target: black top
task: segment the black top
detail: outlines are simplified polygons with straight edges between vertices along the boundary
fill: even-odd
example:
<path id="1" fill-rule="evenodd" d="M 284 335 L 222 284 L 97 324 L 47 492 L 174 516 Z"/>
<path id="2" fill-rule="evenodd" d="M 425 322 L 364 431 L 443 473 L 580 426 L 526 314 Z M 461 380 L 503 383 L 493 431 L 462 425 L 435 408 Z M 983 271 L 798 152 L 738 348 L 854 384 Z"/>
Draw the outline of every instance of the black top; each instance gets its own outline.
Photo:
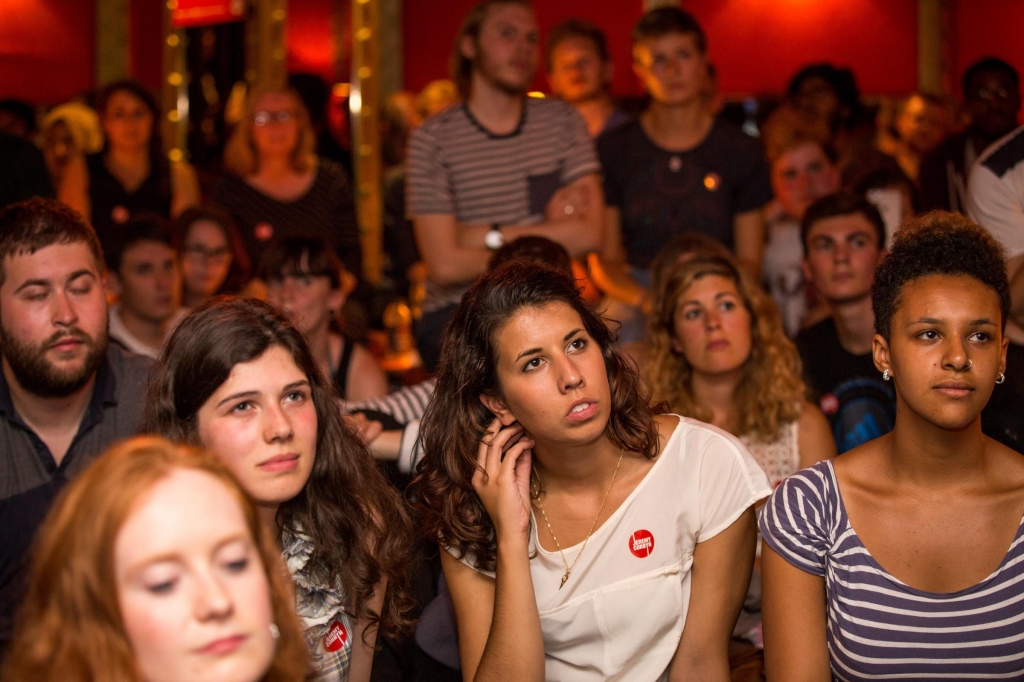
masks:
<path id="1" fill-rule="evenodd" d="M 230 213 L 237 221 L 243 242 L 255 267 L 265 246 L 270 239 L 298 236 L 314 236 L 322 238 L 334 246 L 344 266 L 354 275 L 361 276 L 362 270 L 361 250 L 352 189 L 345 171 L 338 163 L 320 158 L 313 183 L 306 194 L 291 202 L 279 201 L 262 193 L 234 174 L 226 173 L 219 179 L 211 195 L 212 202 Z"/>
<path id="2" fill-rule="evenodd" d="M 19 201 L 35 196 L 39 196 L 51 198 L 55 196 L 53 186 L 41 152 L 30 142 L 19 137 L 0 131 L 0 209 Z"/>
<path id="3" fill-rule="evenodd" d="M 895 394 L 890 383 L 883 381 L 873 362 L 872 354 L 855 355 L 842 348 L 833 318 L 828 318 L 798 333 L 796 341 L 805 370 L 805 378 L 822 411 L 830 422 L 838 452 L 842 453 L 889 432 L 894 426 L 896 413 Z"/>
<path id="4" fill-rule="evenodd" d="M 338 366 L 332 374 L 332 380 L 339 396 L 344 400 L 347 396 L 347 374 L 350 364 L 355 344 L 352 340 L 342 337 L 342 348 Z"/>
<path id="5" fill-rule="evenodd" d="M 605 134 L 598 139 L 597 146 L 604 173 L 604 188 L 606 203 L 620 210 L 622 238 L 628 262 L 635 267 L 648 268 L 656 255 L 674 235 L 687 231 L 703 233 L 732 248 L 734 239 L 733 220 L 737 214 L 761 208 L 773 198 L 769 169 L 760 145 L 734 126 L 716 120 L 704 140 L 692 149 L 675 153 L 658 147 L 648 137 L 638 119 Z"/>
<path id="6" fill-rule="evenodd" d="M 152 213 L 166 218 L 170 217 L 172 198 L 169 161 L 162 158 L 151 164 L 151 172 L 134 192 L 127 192 L 121 182 L 110 173 L 104 162 L 105 151 L 86 156 L 89 176 L 89 192 L 91 207 L 91 221 L 101 241 L 106 242 L 114 229 L 126 222 L 136 213 Z"/>
<path id="7" fill-rule="evenodd" d="M 966 167 L 966 158 L 965 154 L 968 138 L 967 133 L 951 137 L 923 157 L 921 162 L 919 175 L 920 199 L 920 208 L 922 212 L 933 210 L 955 210 L 966 214 L 966 191 L 968 176 L 970 169 Z"/>
<path id="8" fill-rule="evenodd" d="M 13 619 L 25 587 L 29 557 L 27 553 L 36 532 L 61 488 L 114 442 L 136 435 L 140 427 L 151 363 L 149 359 L 128 353 L 114 344 L 108 344 L 105 360 L 98 370 L 91 400 L 68 451 L 58 466 L 47 447 L 16 412 L 4 375 L 0 371 L 0 649 L 11 638 Z"/>

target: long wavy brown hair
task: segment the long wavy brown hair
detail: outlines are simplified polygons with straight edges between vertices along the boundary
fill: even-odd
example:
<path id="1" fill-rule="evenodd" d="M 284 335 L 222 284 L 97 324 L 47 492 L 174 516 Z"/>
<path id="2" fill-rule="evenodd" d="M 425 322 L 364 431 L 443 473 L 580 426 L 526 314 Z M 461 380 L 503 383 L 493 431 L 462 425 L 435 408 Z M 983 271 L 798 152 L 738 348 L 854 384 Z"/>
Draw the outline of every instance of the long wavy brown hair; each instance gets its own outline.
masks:
<path id="1" fill-rule="evenodd" d="M 692 369 L 685 356 L 671 348 L 675 332 L 675 315 L 679 300 L 688 287 L 703 276 L 717 275 L 733 281 L 751 318 L 752 350 L 744 366 L 744 373 L 733 398 L 735 411 L 739 418 L 734 435 L 751 435 L 760 440 L 773 440 L 783 425 L 799 419 L 806 392 L 799 355 L 795 346 L 785 335 L 780 314 L 773 300 L 740 269 L 729 256 L 704 252 L 668 269 L 663 288 L 656 292 L 649 324 L 649 354 L 645 372 L 655 400 L 666 402 L 679 414 L 707 422 L 712 419 L 712 412 L 697 401 L 692 392 Z"/>
<path id="2" fill-rule="evenodd" d="M 350 615 L 377 627 L 384 637 L 411 625 L 408 615 L 413 605 L 407 574 L 408 555 L 413 544 L 412 524 L 396 490 L 386 481 L 365 445 L 344 423 L 333 387 L 309 349 L 302 335 L 271 305 L 253 298 L 220 297 L 203 304 L 183 319 L 170 338 L 152 378 L 142 428 L 180 442 L 199 445 L 198 410 L 227 379 L 236 364 L 254 361 L 272 347 L 284 348 L 309 381 L 318 421 L 316 458 L 309 478 L 299 495 L 278 507 L 279 526 L 311 537 L 314 548 L 310 563 L 316 581 L 329 586 L 339 581 L 351 603 L 345 606 Z M 382 580 L 388 581 L 383 608 L 379 615 L 368 607 L 375 588 Z"/>
<path id="3" fill-rule="evenodd" d="M 309 654 L 294 608 L 294 596 L 274 538 L 259 517 L 252 502 L 223 464 L 210 454 L 196 448 L 173 444 L 158 437 L 141 437 L 115 445 L 70 484 L 50 512 L 36 539 L 30 582 L 4 672 L 4 680 L 52 682 L 142 682 L 119 610 L 113 557 L 116 538 L 138 500 L 158 482 L 179 469 L 196 470 L 213 476 L 236 497 L 268 578 L 274 621 L 280 632 L 272 665 L 264 682 L 299 682 L 309 670 Z"/>
<path id="4" fill-rule="evenodd" d="M 471 555 L 480 569 L 495 570 L 496 544 L 493 524 L 470 482 L 476 469 L 478 444 L 494 416 L 479 400 L 481 395 L 501 396 L 501 388 L 496 369 L 496 334 L 521 310 L 556 303 L 566 303 L 578 313 L 588 334 L 601 349 L 611 390 L 611 415 L 605 432 L 610 441 L 622 449 L 652 458 L 658 455 L 658 434 L 645 387 L 634 365 L 615 348 L 614 337 L 602 318 L 585 305 L 575 282 L 565 274 L 533 263 L 512 261 L 481 277 L 463 298 L 445 332 L 435 391 L 421 422 L 420 435 L 425 453 L 408 491 L 423 532 L 460 556 Z"/>

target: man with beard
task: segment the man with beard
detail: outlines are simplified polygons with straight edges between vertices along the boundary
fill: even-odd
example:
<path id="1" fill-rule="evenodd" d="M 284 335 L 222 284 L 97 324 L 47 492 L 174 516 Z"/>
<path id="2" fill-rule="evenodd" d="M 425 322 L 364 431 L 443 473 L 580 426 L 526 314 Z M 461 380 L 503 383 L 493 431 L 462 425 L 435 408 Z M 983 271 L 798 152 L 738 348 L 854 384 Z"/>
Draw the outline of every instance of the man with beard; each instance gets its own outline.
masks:
<path id="1" fill-rule="evenodd" d="M 548 35 L 547 48 L 547 60 L 548 80 L 553 94 L 570 104 L 582 115 L 587 124 L 588 131 L 593 139 L 630 121 L 630 117 L 616 107 L 609 93 L 612 77 L 612 66 L 604 33 L 589 21 L 570 19 L 553 27 Z"/>
<path id="2" fill-rule="evenodd" d="M 29 549 L 35 532 L 62 486 L 112 443 L 136 434 L 140 423 L 151 361 L 129 354 L 107 343 L 107 312 L 102 251 L 95 233 L 75 211 L 56 201 L 36 198 L 13 204 L 0 213 L 0 467 L 0 651 L 11 637 L 12 621 L 24 587 Z"/>
<path id="3" fill-rule="evenodd" d="M 491 252 L 510 240 L 529 235 L 544 236 L 564 246 L 575 257 L 601 249 L 604 206 L 597 157 L 582 117 L 570 106 L 558 100 L 528 98 L 526 92 L 534 76 L 539 57 L 537 24 L 531 6 L 523 0 L 485 0 L 468 13 L 456 40 L 452 63 L 453 77 L 465 102 L 433 116 L 411 135 L 408 154 L 407 213 L 413 221 L 417 242 L 427 268 L 428 290 L 417 332 L 418 347 L 428 370 L 437 363 L 443 327 L 473 280 L 483 272 Z"/>
<path id="4" fill-rule="evenodd" d="M 872 342 L 875 332 L 871 293 L 875 270 L 885 253 L 885 226 L 879 211 L 866 200 L 852 194 L 837 193 L 823 197 L 807 208 L 802 221 L 802 239 L 805 251 L 804 274 L 829 309 L 831 316 L 799 333 L 796 339 L 808 385 L 829 421 L 840 454 L 890 431 L 895 423 L 895 393 L 876 368 L 872 355 Z"/>

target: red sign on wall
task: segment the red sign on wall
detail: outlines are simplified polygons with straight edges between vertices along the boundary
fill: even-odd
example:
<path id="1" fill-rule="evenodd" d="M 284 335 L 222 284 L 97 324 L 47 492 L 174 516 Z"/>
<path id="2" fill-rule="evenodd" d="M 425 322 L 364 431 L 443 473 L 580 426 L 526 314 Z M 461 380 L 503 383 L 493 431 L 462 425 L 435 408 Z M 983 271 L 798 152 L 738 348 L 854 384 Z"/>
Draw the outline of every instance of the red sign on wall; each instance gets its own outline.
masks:
<path id="1" fill-rule="evenodd" d="M 174 28 L 185 28 L 237 21 L 243 20 L 246 7 L 246 0 L 177 0 L 172 11 L 171 21 Z"/>

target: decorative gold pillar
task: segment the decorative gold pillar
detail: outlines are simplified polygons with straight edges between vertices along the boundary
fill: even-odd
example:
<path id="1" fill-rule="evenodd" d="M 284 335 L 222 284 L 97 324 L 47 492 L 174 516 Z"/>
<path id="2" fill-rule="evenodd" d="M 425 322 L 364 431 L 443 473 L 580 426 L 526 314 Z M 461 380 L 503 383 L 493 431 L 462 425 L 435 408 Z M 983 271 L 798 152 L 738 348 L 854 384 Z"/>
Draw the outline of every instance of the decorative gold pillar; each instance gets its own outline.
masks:
<path id="1" fill-rule="evenodd" d="M 257 85 L 268 84 L 272 87 L 282 85 L 286 82 L 286 34 L 287 0 L 251 0 L 249 21 L 247 22 L 246 53 L 246 80 L 251 88 Z"/>
<path id="2" fill-rule="evenodd" d="M 951 0 L 918 0 L 918 89 L 925 92 L 955 94 L 957 90 L 954 47 L 955 29 L 953 20 L 954 14 Z"/>
<path id="3" fill-rule="evenodd" d="M 363 253 L 364 277 L 371 283 L 378 283 L 382 274 L 382 177 L 379 128 L 380 92 L 380 37 L 379 33 L 380 0 L 352 0 L 352 30 L 353 38 L 351 87 L 349 100 L 352 119 L 353 141 L 353 157 L 355 169 L 356 201 Z"/>
<path id="4" fill-rule="evenodd" d="M 402 10 L 402 0 L 380 0 L 380 18 L 379 22 L 380 46 L 380 86 L 381 102 L 385 101 L 392 94 L 404 88 Z"/>
<path id="5" fill-rule="evenodd" d="M 96 0 L 96 23 L 95 27 L 96 45 L 96 55 L 95 70 L 97 87 L 129 77 L 129 32 L 128 25 L 129 19 L 128 0 Z"/>
<path id="6" fill-rule="evenodd" d="M 177 0 L 167 0 L 165 4 L 164 21 L 164 34 L 165 38 L 163 61 L 164 80 L 161 95 L 161 105 L 164 116 L 163 123 L 163 137 L 165 145 L 168 149 L 168 157 L 173 161 L 188 160 L 187 136 L 189 116 L 187 53 L 187 41 L 186 32 L 181 29 L 174 29 L 171 24 L 171 12 L 176 8 Z"/>

